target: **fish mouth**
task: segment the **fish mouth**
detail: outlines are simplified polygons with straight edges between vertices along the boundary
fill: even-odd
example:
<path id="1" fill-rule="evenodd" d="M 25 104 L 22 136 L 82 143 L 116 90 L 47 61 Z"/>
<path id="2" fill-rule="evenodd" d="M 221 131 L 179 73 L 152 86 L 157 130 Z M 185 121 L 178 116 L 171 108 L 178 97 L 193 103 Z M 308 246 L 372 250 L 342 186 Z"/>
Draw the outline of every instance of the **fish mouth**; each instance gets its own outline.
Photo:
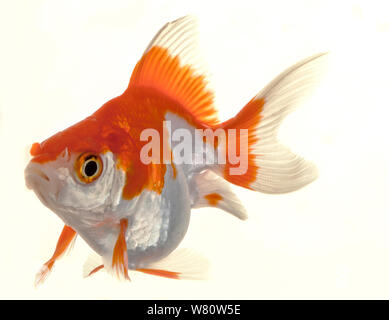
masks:
<path id="1" fill-rule="evenodd" d="M 40 180 L 48 182 L 50 182 L 50 179 L 39 166 L 34 163 L 31 163 L 26 167 L 25 172 L 25 177 L 26 185 L 28 189 L 35 189 L 36 187 L 37 182 Z"/>
<path id="2" fill-rule="evenodd" d="M 30 162 L 25 170 L 25 182 L 27 188 L 34 191 L 37 196 L 40 200 L 45 206 L 50 207 L 49 198 L 50 200 L 51 195 L 58 195 L 58 188 L 54 182 L 50 177 L 50 175 L 45 172 L 41 165 L 36 163 Z"/>
<path id="3" fill-rule="evenodd" d="M 41 178 L 46 181 L 49 182 L 50 182 L 50 178 L 41 170 L 37 168 L 33 168 L 33 170 L 31 171 L 25 172 L 25 175 L 26 185 L 28 189 L 34 189 L 34 183 L 36 179 L 37 178 Z"/>

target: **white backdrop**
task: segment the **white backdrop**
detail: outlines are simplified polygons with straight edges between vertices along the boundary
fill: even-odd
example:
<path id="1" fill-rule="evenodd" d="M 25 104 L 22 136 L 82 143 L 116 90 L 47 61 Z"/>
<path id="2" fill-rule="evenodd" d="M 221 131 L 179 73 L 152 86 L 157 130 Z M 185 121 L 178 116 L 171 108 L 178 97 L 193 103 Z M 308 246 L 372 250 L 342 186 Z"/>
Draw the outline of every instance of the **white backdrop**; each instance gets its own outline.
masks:
<path id="1" fill-rule="evenodd" d="M 308 298 L 389 298 L 389 213 L 387 201 L 389 187 L 388 104 L 389 9 L 384 1 L 147 1 L 2 1 L 0 7 L 0 173 L 0 298 L 150 299 L 195 298 L 235 299 Z M 89 115 L 109 99 L 122 93 L 127 86 L 132 69 L 150 40 L 163 24 L 187 14 L 195 14 L 199 21 L 201 42 L 205 58 L 213 75 L 212 84 L 216 91 L 216 103 L 222 119 L 231 117 L 279 72 L 302 58 L 321 51 L 332 51 L 332 67 L 312 98 L 287 119 L 281 129 L 280 138 L 296 152 L 315 162 L 319 169 L 319 179 L 300 191 L 285 195 L 266 195 L 234 187 L 249 213 L 249 219 L 243 222 L 217 209 L 201 209 L 193 212 L 191 225 L 181 247 L 193 248 L 205 255 L 212 263 L 211 279 L 204 281 L 179 281 L 132 273 L 132 283 L 120 283 L 103 271 L 88 279 L 82 279 L 82 267 L 91 250 L 79 237 L 72 253 L 59 261 L 46 283 L 36 290 L 33 285 L 35 273 L 51 255 L 63 226 L 58 217 L 42 205 L 36 196 L 25 188 L 23 170 L 29 159 L 28 150 L 33 142 L 42 140 Z"/>

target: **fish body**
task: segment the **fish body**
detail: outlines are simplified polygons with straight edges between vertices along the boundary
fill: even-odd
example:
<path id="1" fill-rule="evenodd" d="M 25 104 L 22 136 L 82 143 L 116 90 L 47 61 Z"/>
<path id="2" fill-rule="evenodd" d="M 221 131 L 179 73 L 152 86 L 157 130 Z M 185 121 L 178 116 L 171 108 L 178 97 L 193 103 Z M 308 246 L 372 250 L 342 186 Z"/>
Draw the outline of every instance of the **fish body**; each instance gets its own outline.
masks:
<path id="1" fill-rule="evenodd" d="M 123 94 L 109 101 L 89 117 L 40 143 L 33 144 L 31 151 L 32 159 L 25 170 L 26 186 L 34 190 L 41 201 L 61 218 L 65 224 L 54 254 L 38 274 L 37 282 L 41 282 L 78 233 L 102 259 L 103 264 L 91 272 L 104 268 L 128 279 L 128 269 L 174 278 L 181 278 L 179 272 L 151 268 L 152 264 L 170 255 L 181 242 L 188 228 L 191 208 L 217 207 L 241 219 L 247 218 L 244 207 L 228 186 L 231 183 L 253 190 L 269 193 L 282 193 L 297 190 L 315 179 L 316 168 L 281 145 L 276 138 L 277 129 L 284 116 L 300 101 L 316 74 L 317 66 L 322 59 L 322 54 L 305 59 L 280 75 L 258 94 L 232 119 L 220 123 L 213 102 L 213 92 L 207 88 L 206 75 L 198 68 L 194 53 L 195 21 L 190 17 L 185 17 L 167 24 L 157 33 L 133 71 L 128 88 Z M 158 147 L 156 152 L 149 146 Z M 199 148 L 198 141 L 204 144 Z"/>

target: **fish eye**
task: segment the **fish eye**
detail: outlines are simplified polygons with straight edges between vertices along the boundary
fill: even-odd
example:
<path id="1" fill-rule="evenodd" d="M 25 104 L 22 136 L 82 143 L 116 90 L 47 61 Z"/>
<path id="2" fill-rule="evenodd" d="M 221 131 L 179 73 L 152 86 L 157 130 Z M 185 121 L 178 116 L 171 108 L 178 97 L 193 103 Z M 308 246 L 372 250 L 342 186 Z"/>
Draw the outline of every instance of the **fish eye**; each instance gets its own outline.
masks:
<path id="1" fill-rule="evenodd" d="M 75 169 L 79 178 L 81 182 L 90 183 L 96 180 L 101 174 L 103 168 L 101 158 L 97 155 L 89 153 L 84 153 L 78 158 L 75 165 Z"/>

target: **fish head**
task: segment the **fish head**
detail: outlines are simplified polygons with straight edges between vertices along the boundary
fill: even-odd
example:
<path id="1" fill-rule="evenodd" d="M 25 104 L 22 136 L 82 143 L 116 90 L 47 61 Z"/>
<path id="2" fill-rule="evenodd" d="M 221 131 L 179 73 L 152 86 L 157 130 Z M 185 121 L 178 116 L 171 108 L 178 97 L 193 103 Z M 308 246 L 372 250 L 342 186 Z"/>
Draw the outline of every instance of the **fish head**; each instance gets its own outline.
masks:
<path id="1" fill-rule="evenodd" d="M 98 123 L 97 119 L 90 117 L 75 125 L 54 135 L 41 143 L 33 143 L 30 152 L 33 157 L 25 169 L 25 176 L 26 186 L 34 191 L 43 204 L 59 215 L 66 222 L 73 226 L 79 224 L 83 218 L 88 218 L 92 214 L 103 213 L 114 210 L 120 201 L 125 180 L 125 174 L 120 165 L 120 160 L 115 152 L 110 147 L 115 139 L 121 136 Z"/>

